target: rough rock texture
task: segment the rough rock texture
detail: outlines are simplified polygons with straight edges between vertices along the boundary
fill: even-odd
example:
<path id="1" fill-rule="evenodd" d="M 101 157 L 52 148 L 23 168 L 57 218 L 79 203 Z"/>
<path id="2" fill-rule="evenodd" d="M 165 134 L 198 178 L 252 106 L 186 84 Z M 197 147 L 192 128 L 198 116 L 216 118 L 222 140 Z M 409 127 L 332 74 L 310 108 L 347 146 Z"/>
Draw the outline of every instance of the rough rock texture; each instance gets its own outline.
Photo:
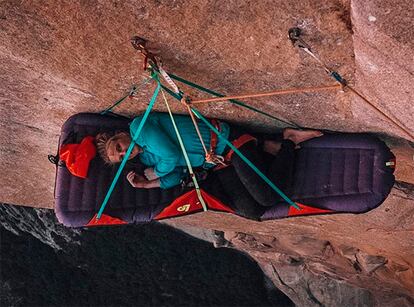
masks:
<path id="1" fill-rule="evenodd" d="M 2 0 L 0 7 L 0 110 L 1 114 L 0 129 L 1 170 L 4 175 L 0 180 L 2 202 L 45 207 L 53 207 L 54 170 L 45 157 L 49 153 L 55 153 L 60 126 L 74 112 L 102 110 L 124 94 L 133 83 L 139 83 L 147 76 L 141 69 L 142 59 L 129 43 L 129 37 L 138 34 L 151 40 L 161 52 L 166 68 L 186 78 L 228 94 L 262 91 L 278 88 L 327 84 L 334 83 L 311 58 L 293 47 L 287 37 L 287 30 L 293 26 L 301 26 L 308 41 L 322 58 L 368 96 L 412 128 L 412 70 L 410 18 L 412 11 L 408 1 L 398 0 L 402 8 L 385 15 L 387 0 L 377 4 L 373 2 L 343 0 L 290 2 L 280 1 L 239 2 L 235 1 L 193 1 L 190 6 L 183 1 L 65 1 L 58 5 L 41 1 L 20 1 Z M 366 107 L 364 102 L 348 92 L 329 92 L 282 96 L 251 101 L 251 104 L 302 126 L 348 131 L 373 131 L 407 137 Z M 279 123 L 235 106 L 229 106 L 225 103 L 217 103 L 199 108 L 206 114 L 245 123 L 257 128 L 270 129 Z M 117 111 L 131 116 L 144 110 L 153 86 L 141 90 L 138 98 L 124 103 Z M 411 164 L 413 150 L 407 146 L 406 151 Z M 172 108 L 177 112 L 185 112 L 176 102 Z M 377 16 L 375 22 L 368 21 L 370 14 Z M 161 101 L 155 109 L 166 110 Z M 405 24 L 398 23 L 402 13 Z"/>
<path id="2" fill-rule="evenodd" d="M 163 1 L 61 1 L 59 5 L 52 2 L 2 0 L 0 4 L 0 161 L 2 175 L 0 179 L 0 202 L 52 208 L 53 204 L 54 167 L 46 160 L 47 153 L 55 153 L 60 127 L 67 117 L 76 112 L 102 110 L 124 94 L 133 83 L 139 83 L 147 76 L 141 69 L 142 59 L 130 45 L 129 38 L 137 34 L 154 41 L 168 70 L 219 91 L 230 94 L 270 90 L 274 88 L 328 84 L 333 83 L 311 58 L 293 48 L 287 37 L 287 30 L 294 25 L 304 29 L 305 38 L 329 66 L 337 70 L 383 111 L 403 122 L 413 133 L 414 63 L 412 55 L 414 36 L 412 0 L 257 1 Z M 221 232 L 233 245 L 250 251 L 279 286 L 298 303 L 306 305 L 371 305 L 408 305 L 413 292 L 413 206 L 412 187 L 402 182 L 414 183 L 413 144 L 407 135 L 379 115 L 349 91 L 282 96 L 249 101 L 253 105 L 302 126 L 343 131 L 370 131 L 380 133 L 397 154 L 398 164 L 396 174 L 401 183 L 381 207 L 365 215 L 341 215 L 255 223 L 231 216 L 218 216 L 212 213 L 177 219 L 172 222 L 176 227 L 195 226 Z M 199 108 L 204 114 L 246 124 L 254 128 L 271 130 L 281 124 L 225 103 L 217 103 Z M 131 116 L 144 110 L 152 89 L 152 85 L 141 90 L 136 99 L 124 103 L 117 111 Z M 185 112 L 179 104 L 173 104 L 173 110 L 180 113 Z M 248 234 L 253 240 L 240 239 L 240 234 Z M 259 247 L 261 243 L 271 245 L 263 252 Z M 274 238 L 276 243 L 266 243 L 265 237 Z M 164 111 L 161 101 L 154 109 Z M 332 256 L 323 253 L 327 245 Z M 255 248 L 248 244 L 255 241 L 259 242 Z"/>
<path id="3" fill-rule="evenodd" d="M 166 221 L 167 224 L 180 228 L 197 237 L 206 239 L 218 246 L 233 247 L 247 252 L 261 264 L 262 268 L 279 288 L 283 291 L 299 306 L 400 306 L 414 306 L 414 186 L 398 183 L 389 197 L 382 206 L 366 214 L 354 215 L 347 214 L 318 217 L 305 217 L 275 221 L 259 222 L 248 221 L 238 217 L 209 212 Z M 202 232 L 197 228 L 208 229 L 221 229 L 210 233 Z"/>

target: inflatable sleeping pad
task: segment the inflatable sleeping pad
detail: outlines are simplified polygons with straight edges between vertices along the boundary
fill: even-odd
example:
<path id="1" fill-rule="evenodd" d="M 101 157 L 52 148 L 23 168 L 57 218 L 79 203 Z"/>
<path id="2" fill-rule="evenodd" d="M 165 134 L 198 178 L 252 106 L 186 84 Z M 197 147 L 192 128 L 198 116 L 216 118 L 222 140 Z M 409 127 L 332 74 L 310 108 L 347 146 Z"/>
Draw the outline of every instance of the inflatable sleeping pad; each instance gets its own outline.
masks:
<path id="1" fill-rule="evenodd" d="M 294 162 L 289 181 L 284 183 L 284 191 L 301 209 L 292 208 L 275 193 L 272 205 L 262 203 L 262 198 L 270 193 L 265 182 L 252 171 L 248 173 L 249 179 L 244 178 L 247 166 L 234 163 L 228 167 L 217 171 L 211 171 L 206 180 L 200 182 L 203 196 L 210 210 L 222 211 L 257 220 L 267 220 L 302 215 L 340 213 L 361 213 L 366 212 L 380 205 L 388 195 L 394 183 L 393 169 L 395 158 L 386 145 L 377 138 L 366 134 L 327 134 L 300 144 L 301 148 L 295 151 Z M 131 187 L 125 177 L 131 169 L 141 173 L 145 167 L 139 163 L 131 165 L 127 164 L 113 192 L 101 218 L 96 221 L 96 215 L 119 166 L 107 166 L 100 157 L 96 156 L 90 163 L 87 178 L 74 177 L 68 170 L 63 161 L 57 163 L 55 191 L 55 212 L 59 221 L 68 227 L 76 227 L 115 224 L 139 223 L 200 212 L 202 208 L 193 189 L 183 186 L 177 186 L 170 189 L 139 189 Z M 93 136 L 104 131 L 128 131 L 131 119 L 120 117 L 90 113 L 80 113 L 69 118 L 63 125 L 59 142 L 59 146 L 78 143 L 87 136 Z M 243 167 L 243 173 L 236 168 Z M 271 158 L 265 163 L 272 164 Z M 238 158 L 234 153 L 232 159 Z"/>

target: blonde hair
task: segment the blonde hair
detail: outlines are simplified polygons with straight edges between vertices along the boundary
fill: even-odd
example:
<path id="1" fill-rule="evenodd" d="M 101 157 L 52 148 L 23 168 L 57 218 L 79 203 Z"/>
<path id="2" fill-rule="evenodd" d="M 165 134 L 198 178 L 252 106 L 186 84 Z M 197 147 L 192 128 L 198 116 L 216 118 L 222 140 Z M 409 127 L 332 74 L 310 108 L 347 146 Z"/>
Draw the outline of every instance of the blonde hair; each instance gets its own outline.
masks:
<path id="1" fill-rule="evenodd" d="M 106 164 L 115 164 L 114 162 L 110 161 L 108 154 L 108 149 L 110 144 L 113 142 L 125 137 L 127 137 L 131 139 L 129 134 L 126 132 L 118 132 L 114 134 L 105 132 L 101 133 L 99 133 L 95 138 L 96 145 L 98 153 L 105 163 Z"/>

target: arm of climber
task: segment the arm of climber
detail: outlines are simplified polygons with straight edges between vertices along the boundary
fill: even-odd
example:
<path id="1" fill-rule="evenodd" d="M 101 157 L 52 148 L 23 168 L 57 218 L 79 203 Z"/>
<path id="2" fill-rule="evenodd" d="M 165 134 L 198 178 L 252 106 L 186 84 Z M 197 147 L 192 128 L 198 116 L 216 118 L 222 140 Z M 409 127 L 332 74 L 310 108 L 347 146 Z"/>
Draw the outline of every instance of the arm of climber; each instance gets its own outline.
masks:
<path id="1" fill-rule="evenodd" d="M 185 167 L 178 167 L 168 174 L 164 176 L 159 178 L 160 182 L 160 187 L 163 189 L 167 189 L 180 184 L 185 174 L 184 171 Z"/>
<path id="2" fill-rule="evenodd" d="M 127 174 L 127 179 L 133 187 L 139 188 L 143 188 L 147 189 L 160 187 L 163 189 L 167 189 L 175 186 L 180 184 L 184 176 L 185 176 L 184 167 L 177 167 L 176 169 L 164 176 L 153 180 L 148 180 L 143 176 L 139 175 L 132 171 Z"/>
<path id="3" fill-rule="evenodd" d="M 165 176 L 174 170 L 177 166 L 181 153 L 179 149 L 164 131 L 158 124 L 155 117 L 153 118 L 150 116 L 144 125 L 141 133 L 136 139 L 136 143 L 142 147 L 148 159 L 150 160 L 148 165 L 153 165 L 153 167 L 146 170 L 145 174 L 147 179 L 151 180 Z M 141 120 L 141 117 L 137 117 L 131 124 L 130 130 L 133 137 L 137 128 Z"/>

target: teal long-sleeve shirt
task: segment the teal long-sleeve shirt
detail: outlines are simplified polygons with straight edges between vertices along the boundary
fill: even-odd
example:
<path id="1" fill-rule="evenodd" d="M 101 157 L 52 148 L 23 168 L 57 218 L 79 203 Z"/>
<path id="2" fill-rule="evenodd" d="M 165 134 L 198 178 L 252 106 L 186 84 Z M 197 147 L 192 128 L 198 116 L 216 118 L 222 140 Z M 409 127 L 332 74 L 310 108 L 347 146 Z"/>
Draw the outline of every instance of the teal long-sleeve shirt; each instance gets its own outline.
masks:
<path id="1" fill-rule="evenodd" d="M 146 121 L 140 134 L 135 142 L 144 150 L 138 157 L 143 164 L 154 168 L 155 173 L 160 179 L 160 186 L 165 189 L 179 184 L 185 175 L 186 169 L 186 163 L 181 149 L 172 123 L 169 114 L 165 113 L 151 113 Z M 205 153 L 190 116 L 178 115 L 173 115 L 182 139 L 190 161 L 191 165 L 195 167 L 203 166 L 205 162 Z M 211 133 L 209 128 L 203 122 L 198 122 L 200 132 L 206 145 L 208 150 L 210 146 Z M 130 132 L 133 139 L 137 129 L 143 117 L 138 115 L 132 122 L 130 126 Z M 228 124 L 224 122 L 220 122 L 221 134 L 225 139 L 228 139 L 230 128 Z M 225 141 L 219 138 L 215 153 L 221 155 L 224 151 L 226 145 Z"/>

